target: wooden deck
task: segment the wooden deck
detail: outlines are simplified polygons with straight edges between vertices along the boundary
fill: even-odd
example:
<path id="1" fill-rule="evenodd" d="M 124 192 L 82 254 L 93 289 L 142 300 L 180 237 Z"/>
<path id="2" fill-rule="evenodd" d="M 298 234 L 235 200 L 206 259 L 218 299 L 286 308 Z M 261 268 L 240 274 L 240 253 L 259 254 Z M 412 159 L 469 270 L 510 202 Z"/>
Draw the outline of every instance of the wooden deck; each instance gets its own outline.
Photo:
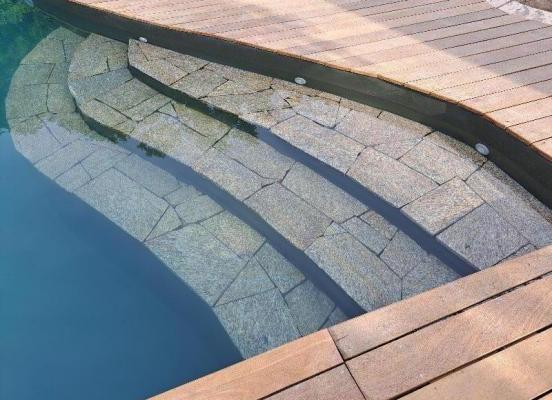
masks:
<path id="1" fill-rule="evenodd" d="M 173 30 L 186 31 L 239 43 L 258 48 L 393 82 L 462 106 L 484 116 L 552 161 L 552 26 L 504 13 L 484 0 L 176 0 L 68 0 L 73 3 Z"/>
<path id="2" fill-rule="evenodd" d="M 252 400 L 257 399 L 286 400 L 302 400 L 421 399 L 425 400 L 466 399 L 552 399 L 552 260 L 552 246 L 540 250 L 424 293 L 298 340 L 155 397 L 156 400 Z"/>

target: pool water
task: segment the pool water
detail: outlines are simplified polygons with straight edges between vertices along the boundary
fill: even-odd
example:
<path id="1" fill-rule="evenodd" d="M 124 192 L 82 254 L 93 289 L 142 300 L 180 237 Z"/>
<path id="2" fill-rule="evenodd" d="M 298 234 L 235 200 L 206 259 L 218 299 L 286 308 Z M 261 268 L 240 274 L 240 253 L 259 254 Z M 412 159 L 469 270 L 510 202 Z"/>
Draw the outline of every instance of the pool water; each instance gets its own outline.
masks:
<path id="1" fill-rule="evenodd" d="M 0 399 L 132 399 L 145 398 L 239 361 L 242 357 L 207 304 L 140 243 L 102 215 L 40 173 L 15 150 L 9 133 L 3 129 L 0 139 Z M 0 7 L 0 95 L 0 127 L 6 128 L 3 103 L 11 77 L 20 60 L 39 40 L 56 27 L 55 23 L 37 11 L 19 3 L 1 2 Z"/>

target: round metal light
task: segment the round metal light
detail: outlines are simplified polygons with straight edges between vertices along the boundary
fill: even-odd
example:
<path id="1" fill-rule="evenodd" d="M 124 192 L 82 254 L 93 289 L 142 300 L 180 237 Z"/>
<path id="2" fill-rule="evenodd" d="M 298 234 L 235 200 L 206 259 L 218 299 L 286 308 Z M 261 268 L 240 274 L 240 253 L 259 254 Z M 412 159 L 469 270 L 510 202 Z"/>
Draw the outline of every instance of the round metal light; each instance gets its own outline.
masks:
<path id="1" fill-rule="evenodd" d="M 147 38 L 143 37 L 139 37 L 138 41 L 139 40 L 141 42 L 146 43 L 148 42 Z"/>
<path id="2" fill-rule="evenodd" d="M 294 79 L 295 83 L 301 85 L 305 85 L 307 81 L 306 80 L 305 78 L 301 77 L 295 77 Z"/>
<path id="3" fill-rule="evenodd" d="M 486 156 L 490 154 L 490 149 L 485 145 L 481 143 L 477 143 L 475 146 L 476 151 L 482 155 Z"/>

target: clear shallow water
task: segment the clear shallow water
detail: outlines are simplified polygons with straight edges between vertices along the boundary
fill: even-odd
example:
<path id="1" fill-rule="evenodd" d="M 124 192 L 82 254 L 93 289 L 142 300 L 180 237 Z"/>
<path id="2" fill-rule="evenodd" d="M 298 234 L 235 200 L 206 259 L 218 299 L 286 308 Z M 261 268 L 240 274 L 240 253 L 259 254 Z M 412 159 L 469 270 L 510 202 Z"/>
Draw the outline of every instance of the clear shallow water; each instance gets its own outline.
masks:
<path id="1" fill-rule="evenodd" d="M 3 130 L 0 139 L 0 399 L 66 399 L 135 399 L 144 398 L 239 361 L 241 356 L 210 308 L 146 248 L 103 216 L 41 174 L 14 149 L 9 133 Z M 36 11 L 9 3 L 0 3 L 0 46 L 3 50 L 0 59 L 0 127 L 6 127 L 3 102 L 11 76 L 21 58 L 56 25 Z"/>

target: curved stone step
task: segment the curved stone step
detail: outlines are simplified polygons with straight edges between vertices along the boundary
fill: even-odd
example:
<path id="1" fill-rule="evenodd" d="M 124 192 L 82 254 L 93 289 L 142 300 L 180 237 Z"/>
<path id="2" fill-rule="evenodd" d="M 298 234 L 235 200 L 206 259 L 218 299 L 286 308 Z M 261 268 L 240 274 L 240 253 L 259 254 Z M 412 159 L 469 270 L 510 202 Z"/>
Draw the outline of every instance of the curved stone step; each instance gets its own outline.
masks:
<path id="1" fill-rule="evenodd" d="M 93 34 L 78 50 L 71 65 L 69 85 L 85 118 L 98 129 L 128 136 L 158 150 L 194 172 L 214 182 L 262 219 L 265 224 L 302 251 L 365 309 L 372 309 L 445 282 L 459 276 L 421 248 L 405 234 L 360 202 L 309 168 L 280 153 L 270 146 L 247 133 L 175 101 L 171 101 L 135 79 L 130 78 L 124 68 L 108 70 L 111 49 L 105 50 L 103 69 L 100 73 L 89 70 L 90 63 L 82 60 L 101 58 L 100 38 Z M 90 96 L 90 85 L 102 91 Z M 117 48 L 121 45 L 103 38 L 106 43 L 114 43 Z"/>
<path id="2" fill-rule="evenodd" d="M 429 128 L 384 111 L 329 94 L 280 80 L 203 60 L 131 39 L 129 43 L 129 66 L 133 75 L 165 94 L 180 101 L 193 100 L 249 123 L 316 158 L 346 175 L 392 204 L 442 242 L 479 268 L 485 268 L 500 261 L 515 247 L 520 246 L 514 253 L 542 247 L 552 242 L 551 211 L 492 163 L 464 144 Z"/>
<path id="3" fill-rule="evenodd" d="M 213 310 L 244 357 L 252 356 L 348 318 L 335 303 L 309 280 L 262 236 L 242 220 L 221 207 L 209 196 L 152 163 L 144 153 L 125 147 L 123 142 L 116 144 L 90 129 L 78 113 L 67 85 L 68 64 L 73 51 L 84 39 L 65 28 L 59 28 L 39 43 L 23 61 L 13 77 L 6 103 L 7 116 L 13 140 L 17 150 L 45 175 L 104 215 L 149 249 L 195 291 Z M 117 55 L 126 55 L 126 48 L 115 43 L 102 42 L 105 50 L 111 55 L 111 69 L 117 62 Z M 99 73 L 101 64 L 88 64 L 90 73 Z"/>

